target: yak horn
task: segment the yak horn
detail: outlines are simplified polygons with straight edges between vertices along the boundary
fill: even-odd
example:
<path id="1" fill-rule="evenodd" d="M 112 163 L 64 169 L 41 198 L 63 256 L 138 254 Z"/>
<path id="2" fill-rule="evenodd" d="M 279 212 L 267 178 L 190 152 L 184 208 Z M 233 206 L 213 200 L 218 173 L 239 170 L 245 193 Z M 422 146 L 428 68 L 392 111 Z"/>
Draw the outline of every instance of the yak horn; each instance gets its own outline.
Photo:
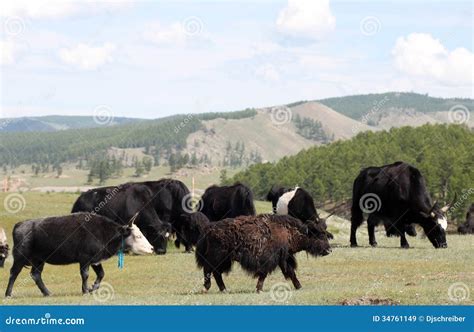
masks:
<path id="1" fill-rule="evenodd" d="M 444 213 L 446 213 L 455 203 L 457 199 L 457 193 L 455 193 L 453 200 L 447 205 L 445 206 L 440 210 Z"/>
<path id="2" fill-rule="evenodd" d="M 139 210 L 129 221 L 128 225 L 129 225 L 130 228 L 134 223 L 138 216 L 140 212 Z"/>

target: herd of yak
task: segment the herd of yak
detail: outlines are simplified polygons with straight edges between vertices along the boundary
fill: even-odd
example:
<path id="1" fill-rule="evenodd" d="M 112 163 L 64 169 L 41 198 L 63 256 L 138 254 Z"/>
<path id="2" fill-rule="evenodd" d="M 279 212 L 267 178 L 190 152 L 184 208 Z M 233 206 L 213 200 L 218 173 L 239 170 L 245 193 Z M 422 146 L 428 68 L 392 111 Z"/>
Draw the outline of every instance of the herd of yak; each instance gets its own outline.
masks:
<path id="1" fill-rule="evenodd" d="M 333 236 L 327 231 L 326 220 L 318 215 L 312 197 L 302 188 L 272 187 L 266 198 L 273 205 L 273 214 L 256 214 L 251 190 L 243 184 L 237 183 L 231 186 L 210 186 L 193 209 L 189 205 L 192 194 L 180 180 L 163 179 L 158 181 L 124 184 L 119 186 L 98 188 L 82 193 L 75 203 L 71 215 L 35 219 L 17 223 L 13 230 L 13 263 L 5 296 L 11 296 L 13 284 L 24 266 L 31 267 L 31 276 L 44 296 L 51 294 L 42 281 L 41 274 L 45 263 L 60 265 L 79 263 L 84 294 L 98 289 L 104 276 L 103 261 L 117 254 L 122 255 L 124 251 L 140 255 L 154 253 L 165 255 L 169 236 L 174 234 L 176 247 L 183 245 L 187 253 L 195 250 L 196 264 L 204 271 L 204 292 L 210 289 L 212 276 L 221 292 L 227 290 L 221 274 L 230 272 L 233 262 L 239 262 L 242 268 L 258 279 L 256 290 L 260 293 L 267 275 L 279 267 L 286 279 L 290 279 L 296 289 L 302 287 L 295 274 L 297 252 L 304 251 L 313 256 L 324 256 L 331 252 L 329 241 Z M 364 168 L 354 181 L 351 214 L 350 246 L 357 247 L 356 232 L 366 213 L 370 245 L 376 247 L 375 226 L 384 224 L 387 235 L 399 235 L 401 247 L 409 248 L 406 235 L 416 235 L 415 224 L 419 225 L 435 248 L 446 248 L 447 211 L 453 203 L 443 207 L 431 201 L 423 177 L 418 169 L 406 163 L 397 162 L 389 165 Z M 457 231 L 464 234 L 474 232 L 474 203 L 468 212 L 466 222 Z M 5 232 L 0 227 L 0 263 L 2 267 L 8 253 L 8 247 Z M 91 266 L 97 278 L 90 289 L 87 282 Z"/>

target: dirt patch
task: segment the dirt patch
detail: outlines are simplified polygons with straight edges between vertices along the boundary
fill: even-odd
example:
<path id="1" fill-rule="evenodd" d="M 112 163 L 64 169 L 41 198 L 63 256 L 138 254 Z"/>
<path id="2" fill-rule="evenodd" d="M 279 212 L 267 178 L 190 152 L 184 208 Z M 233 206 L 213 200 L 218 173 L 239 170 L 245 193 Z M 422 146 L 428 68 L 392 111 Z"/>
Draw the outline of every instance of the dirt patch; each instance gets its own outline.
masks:
<path id="1" fill-rule="evenodd" d="M 395 301 L 389 298 L 382 298 L 364 297 L 360 297 L 362 298 L 349 299 L 345 299 L 338 304 L 345 305 L 397 305 L 401 303 L 399 301 Z"/>

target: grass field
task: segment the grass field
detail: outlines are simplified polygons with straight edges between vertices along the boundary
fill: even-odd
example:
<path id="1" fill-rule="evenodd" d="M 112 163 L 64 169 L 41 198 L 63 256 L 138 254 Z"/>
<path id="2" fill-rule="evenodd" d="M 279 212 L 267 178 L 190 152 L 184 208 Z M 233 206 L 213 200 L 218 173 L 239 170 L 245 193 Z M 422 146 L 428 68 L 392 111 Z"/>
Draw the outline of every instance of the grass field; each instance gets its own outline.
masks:
<path id="1" fill-rule="evenodd" d="M 202 272 L 196 268 L 193 254 L 187 254 L 170 246 L 169 253 L 164 256 L 125 256 L 125 269 L 118 270 L 116 256 L 103 264 L 106 275 L 101 289 L 93 295 L 81 296 L 79 265 L 59 266 L 46 265 L 42 279 L 52 293 L 52 297 L 44 298 L 29 275 L 29 271 L 24 269 L 18 278 L 13 291 L 13 297 L 3 300 L 3 304 L 183 304 L 336 304 L 344 302 L 359 304 L 373 303 L 416 304 L 474 304 L 473 295 L 469 294 L 474 282 L 474 266 L 473 261 L 474 237 L 453 235 L 448 236 L 449 249 L 434 249 L 426 238 L 408 238 L 412 248 L 407 250 L 399 249 L 399 240 L 395 238 L 385 238 L 381 228 L 377 235 L 379 248 L 369 248 L 364 225 L 359 232 L 359 244 L 365 246 L 360 248 L 348 248 L 348 238 L 349 222 L 335 217 L 328 222 L 330 230 L 336 235 L 332 242 L 334 250 L 330 255 L 316 259 L 300 252 L 297 257 L 299 265 L 297 273 L 303 288 L 297 291 L 285 280 L 278 269 L 266 279 L 263 294 L 254 293 L 256 280 L 244 273 L 236 263 L 230 275 L 224 277 L 229 293 L 220 294 L 214 282 L 209 294 L 202 294 Z M 0 193 L 0 226 L 5 228 L 11 245 L 11 229 L 17 221 L 43 216 L 67 214 L 78 194 L 56 193 L 37 193 L 27 192 L 21 195 L 24 199 L 23 209 L 13 214 L 2 208 L 8 194 Z M 0 289 L 3 293 L 6 286 L 12 260 L 11 255 L 0 272 Z M 258 212 L 267 212 L 271 209 L 267 202 L 257 202 Z M 89 282 L 93 283 L 94 274 L 91 269 Z"/>

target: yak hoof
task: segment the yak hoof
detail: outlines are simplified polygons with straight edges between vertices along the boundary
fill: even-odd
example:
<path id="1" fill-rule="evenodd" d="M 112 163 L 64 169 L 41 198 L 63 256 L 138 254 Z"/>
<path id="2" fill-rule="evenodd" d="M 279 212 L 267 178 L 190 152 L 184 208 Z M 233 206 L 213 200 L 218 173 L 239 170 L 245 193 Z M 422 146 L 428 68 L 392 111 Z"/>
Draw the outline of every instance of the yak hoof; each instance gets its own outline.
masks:
<path id="1" fill-rule="evenodd" d="M 208 293 L 208 289 L 204 287 L 203 287 L 201 291 L 201 293 L 206 294 Z"/>
<path id="2" fill-rule="evenodd" d="M 409 249 L 410 247 L 407 243 L 406 245 L 402 245 L 401 248 L 405 249 Z"/>
<path id="3" fill-rule="evenodd" d="M 356 243 L 352 243 L 349 245 L 353 248 L 359 247 L 358 246 L 358 244 Z"/>
<path id="4" fill-rule="evenodd" d="M 376 246 L 377 248 L 378 243 L 376 242 L 372 242 L 374 243 L 370 243 L 371 246 L 375 248 Z"/>
<path id="5" fill-rule="evenodd" d="M 50 292 L 46 292 L 44 293 L 43 294 L 44 297 L 48 297 L 52 294 Z"/>

